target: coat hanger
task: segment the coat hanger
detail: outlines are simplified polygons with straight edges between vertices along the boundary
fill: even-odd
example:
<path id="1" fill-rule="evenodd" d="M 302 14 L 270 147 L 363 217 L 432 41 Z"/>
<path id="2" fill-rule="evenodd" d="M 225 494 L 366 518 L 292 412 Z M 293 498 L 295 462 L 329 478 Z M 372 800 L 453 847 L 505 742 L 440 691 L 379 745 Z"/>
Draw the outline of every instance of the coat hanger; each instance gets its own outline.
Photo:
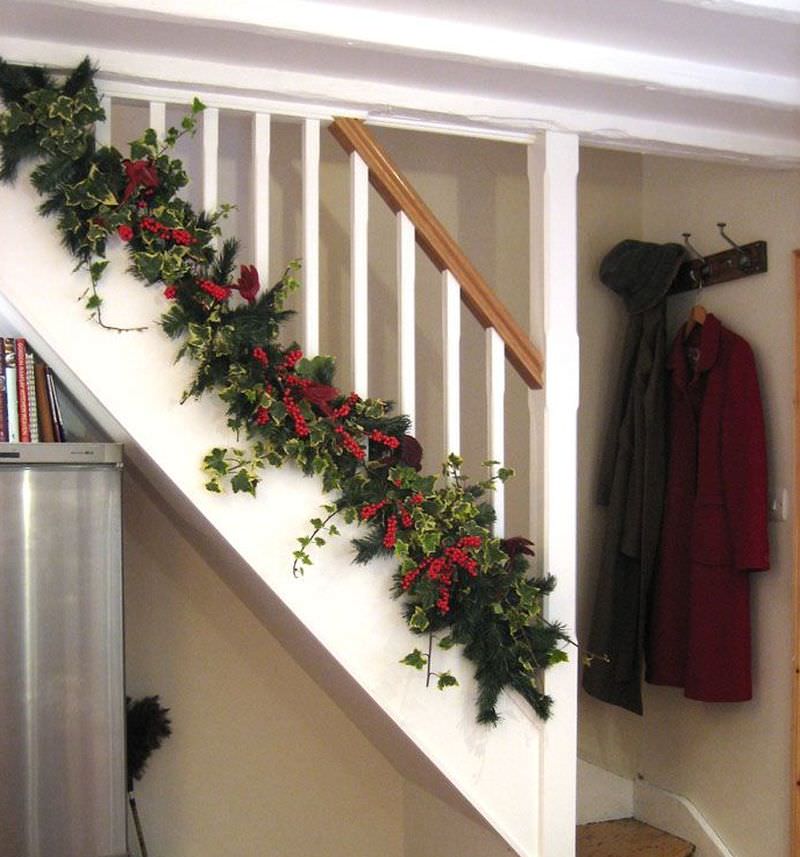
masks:
<path id="1" fill-rule="evenodd" d="M 691 233 L 683 233 L 684 243 L 692 259 L 701 262 L 701 266 L 692 266 L 691 275 L 695 283 L 695 301 L 690 311 L 688 319 L 684 327 L 683 338 L 685 341 L 695 327 L 703 325 L 707 316 L 707 312 L 704 306 L 698 302 L 703 286 L 704 272 L 706 268 L 706 260 L 689 241 Z"/>

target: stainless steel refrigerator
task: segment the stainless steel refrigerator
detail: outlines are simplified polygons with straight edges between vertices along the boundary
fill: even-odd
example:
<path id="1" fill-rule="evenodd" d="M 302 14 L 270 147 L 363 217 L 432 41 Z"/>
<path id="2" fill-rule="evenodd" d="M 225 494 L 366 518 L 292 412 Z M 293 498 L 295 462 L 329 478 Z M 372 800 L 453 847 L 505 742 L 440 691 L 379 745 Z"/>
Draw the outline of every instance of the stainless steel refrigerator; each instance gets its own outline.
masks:
<path id="1" fill-rule="evenodd" d="M 121 446 L 114 444 L 31 444 L 0 444 L 0 857 L 123 857 L 126 853 L 125 708 L 124 699 L 121 555 Z"/>

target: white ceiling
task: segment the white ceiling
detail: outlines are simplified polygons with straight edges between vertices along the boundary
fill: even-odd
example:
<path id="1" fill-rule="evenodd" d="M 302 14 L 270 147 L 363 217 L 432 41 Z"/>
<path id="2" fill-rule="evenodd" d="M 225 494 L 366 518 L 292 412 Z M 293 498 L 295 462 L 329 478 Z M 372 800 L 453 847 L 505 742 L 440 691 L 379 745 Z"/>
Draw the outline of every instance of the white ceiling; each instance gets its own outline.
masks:
<path id="1" fill-rule="evenodd" d="M 187 84 L 217 85 L 250 93 L 304 99 L 385 119 L 464 127 L 514 137 L 544 127 L 578 131 L 586 141 L 625 148 L 695 153 L 778 164 L 800 164 L 800 0 L 411 0 L 110 0 L 0 0 L 0 53 L 12 60 L 42 59 L 42 42 L 54 42 L 92 53 L 107 72 L 134 79 L 179 79 L 170 71 L 183 69 Z"/>

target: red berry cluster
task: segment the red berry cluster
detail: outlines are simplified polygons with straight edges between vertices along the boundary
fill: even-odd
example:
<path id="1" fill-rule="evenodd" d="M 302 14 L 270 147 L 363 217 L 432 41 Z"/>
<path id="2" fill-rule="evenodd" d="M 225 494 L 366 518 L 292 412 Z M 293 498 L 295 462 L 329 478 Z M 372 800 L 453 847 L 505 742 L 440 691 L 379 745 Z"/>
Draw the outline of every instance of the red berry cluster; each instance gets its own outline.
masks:
<path id="1" fill-rule="evenodd" d="M 367 521 L 374 517 L 381 509 L 387 505 L 387 500 L 383 500 L 376 503 L 363 506 L 360 512 L 361 521 Z"/>
<path id="2" fill-rule="evenodd" d="M 294 428 L 295 434 L 299 437 L 304 438 L 309 436 L 310 432 L 305 419 L 298 406 L 292 397 L 290 391 L 286 390 L 283 396 L 283 403 L 289 415 L 292 419 L 294 423 Z"/>
<path id="3" fill-rule="evenodd" d="M 142 229 L 164 239 L 168 239 L 172 232 L 171 228 L 152 217 L 148 216 L 141 219 L 140 224 Z"/>
<path id="4" fill-rule="evenodd" d="M 387 521 L 385 533 L 383 540 L 383 546 L 388 549 L 392 549 L 396 543 L 397 529 L 398 523 L 396 515 L 391 515 Z"/>
<path id="5" fill-rule="evenodd" d="M 453 563 L 465 569 L 471 577 L 477 576 L 477 561 L 469 556 L 461 549 L 457 547 L 447 547 L 445 550 L 445 556 Z"/>
<path id="6" fill-rule="evenodd" d="M 361 398 L 354 392 L 348 396 L 346 401 L 338 408 L 332 411 L 331 416 L 333 420 L 346 418 L 350 413 L 352 408 Z"/>
<path id="7" fill-rule="evenodd" d="M 172 300 L 177 296 L 177 288 L 173 285 L 168 285 L 164 290 L 163 294 L 165 298 Z"/>
<path id="8" fill-rule="evenodd" d="M 268 409 L 264 407 L 259 407 L 256 412 L 255 417 L 255 421 L 257 425 L 264 425 L 270 421 L 270 414 Z"/>
<path id="9" fill-rule="evenodd" d="M 446 547 L 442 555 L 425 559 L 415 568 L 406 573 L 402 578 L 400 584 L 403 591 L 408 591 L 423 572 L 427 572 L 427 577 L 437 585 L 437 596 L 436 606 L 441 614 L 449 613 L 454 579 L 458 568 L 463 568 L 470 576 L 475 577 L 478 573 L 478 562 L 465 551 L 481 547 L 482 541 L 481 536 L 464 536 L 454 546 Z"/>
<path id="10" fill-rule="evenodd" d="M 164 240 L 171 240 L 178 245 L 188 246 L 192 244 L 197 243 L 197 239 L 187 230 L 180 228 L 174 229 L 160 222 L 152 217 L 148 216 L 141 219 L 140 224 L 142 229 Z M 119 233 L 123 240 L 130 240 L 133 234 L 132 232 L 126 239 L 120 230 L 124 227 L 120 227 Z"/>
<path id="11" fill-rule="evenodd" d="M 309 387 L 313 382 L 309 379 L 305 379 L 293 374 L 288 374 L 285 378 L 286 385 L 297 387 L 303 390 Z"/>
<path id="12" fill-rule="evenodd" d="M 189 246 L 192 244 L 197 243 L 197 240 L 191 233 L 184 229 L 172 229 L 170 238 L 177 244 L 185 246 Z"/>
<path id="13" fill-rule="evenodd" d="M 336 426 L 334 430 L 339 437 L 342 444 L 347 451 L 351 453 L 354 457 L 360 461 L 365 458 L 365 454 L 364 450 L 342 426 Z"/>
<path id="14" fill-rule="evenodd" d="M 230 289 L 207 280 L 203 280 L 198 283 L 199 288 L 210 295 L 217 300 L 220 301 L 226 300 L 230 294 Z"/>
<path id="15" fill-rule="evenodd" d="M 127 242 L 131 240 L 134 234 L 133 230 L 128 224 L 123 224 L 118 227 L 117 232 L 119 236 L 122 240 Z"/>
<path id="16" fill-rule="evenodd" d="M 388 435 L 376 429 L 374 429 L 369 436 L 370 440 L 384 445 L 392 449 L 396 449 L 401 444 L 398 438 Z"/>
<path id="17" fill-rule="evenodd" d="M 399 512 L 402 525 L 404 529 L 410 529 L 413 525 L 413 519 L 411 515 L 402 503 L 399 507 Z"/>
<path id="18" fill-rule="evenodd" d="M 268 356 L 265 350 L 258 346 L 253 348 L 251 353 L 253 358 L 263 365 L 263 366 L 267 366 L 269 361 Z"/>
<path id="19" fill-rule="evenodd" d="M 303 350 L 297 349 L 289 352 L 285 355 L 282 366 L 288 371 L 292 371 L 303 356 Z"/>

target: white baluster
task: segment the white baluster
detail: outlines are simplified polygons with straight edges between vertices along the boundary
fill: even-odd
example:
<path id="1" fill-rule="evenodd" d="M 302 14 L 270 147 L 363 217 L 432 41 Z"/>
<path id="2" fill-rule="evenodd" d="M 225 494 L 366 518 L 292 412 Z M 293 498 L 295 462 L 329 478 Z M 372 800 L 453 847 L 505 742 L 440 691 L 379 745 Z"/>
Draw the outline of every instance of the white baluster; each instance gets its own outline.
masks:
<path id="1" fill-rule="evenodd" d="M 149 102 L 149 127 L 155 131 L 158 138 L 161 139 L 164 137 L 166 129 L 166 104 L 163 102 Z"/>
<path id="2" fill-rule="evenodd" d="M 254 113 L 252 117 L 252 157 L 253 179 L 253 233 L 254 263 L 263 281 L 269 283 L 269 238 L 270 178 L 270 115 L 263 113 Z"/>
<path id="3" fill-rule="evenodd" d="M 400 379 L 399 380 L 399 401 L 400 411 L 410 417 L 412 430 L 415 423 L 416 391 L 416 362 L 415 331 L 416 327 L 415 308 L 415 227 L 406 214 L 401 211 L 396 214 L 397 233 L 398 307 L 398 350 Z"/>
<path id="4" fill-rule="evenodd" d="M 319 175 L 320 153 L 320 121 L 316 119 L 305 119 L 303 125 L 303 154 L 302 161 L 303 183 L 303 279 L 304 349 L 307 355 L 311 357 L 319 353 L 319 317 L 320 313 L 319 286 Z"/>
<path id="5" fill-rule="evenodd" d="M 568 633 L 574 637 L 576 582 L 577 411 L 579 391 L 579 352 L 577 332 L 576 215 L 576 181 L 579 155 L 577 134 L 544 131 L 528 149 L 531 216 L 531 303 L 543 300 L 546 340 L 545 363 L 546 368 L 544 426 L 544 524 L 537 553 L 544 558 L 544 568 L 558 576 L 558 586 L 545 602 L 545 615 L 564 623 Z M 541 744 L 542 762 L 539 817 L 543 819 L 539 851 L 544 854 L 573 854 L 564 850 L 564 842 L 574 842 L 575 820 L 575 758 L 577 750 L 577 653 L 570 652 L 570 662 L 554 667 L 545 674 L 546 691 L 554 700 L 555 716 L 543 727 Z"/>
<path id="6" fill-rule="evenodd" d="M 442 298 L 443 356 L 444 426 L 445 453 L 460 455 L 461 443 L 460 419 L 461 415 L 460 394 L 461 297 L 459 284 L 451 272 L 445 271 L 442 275 Z"/>
<path id="7" fill-rule="evenodd" d="M 216 210 L 218 203 L 218 161 L 219 139 L 219 109 L 207 107 L 202 114 L 202 209 L 209 214 Z"/>
<path id="8" fill-rule="evenodd" d="M 101 105 L 105 113 L 106 119 L 95 124 L 95 137 L 98 147 L 107 146 L 111 146 L 111 122 L 112 100 L 110 96 L 104 95 L 100 98 Z"/>
<path id="9" fill-rule="evenodd" d="M 485 332 L 486 340 L 487 411 L 487 436 L 488 458 L 504 465 L 505 447 L 504 441 L 505 391 L 505 345 L 497 331 L 489 327 Z M 494 535 L 501 538 L 505 535 L 505 495 L 504 486 L 498 479 L 492 500 L 496 515 Z M 496 472 L 498 466 L 492 466 L 491 471 Z"/>
<path id="10" fill-rule="evenodd" d="M 367 165 L 357 153 L 350 154 L 351 174 L 351 330 L 353 373 L 353 390 L 364 398 L 368 395 L 368 208 L 369 178 Z"/>

